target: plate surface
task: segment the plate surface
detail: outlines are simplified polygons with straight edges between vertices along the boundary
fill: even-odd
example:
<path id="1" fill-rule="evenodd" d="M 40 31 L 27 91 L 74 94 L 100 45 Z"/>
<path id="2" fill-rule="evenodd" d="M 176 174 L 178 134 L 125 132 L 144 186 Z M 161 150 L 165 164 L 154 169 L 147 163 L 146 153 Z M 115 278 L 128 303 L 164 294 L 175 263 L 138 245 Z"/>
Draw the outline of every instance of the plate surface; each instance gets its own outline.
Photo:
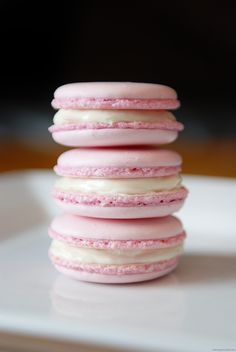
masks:
<path id="1" fill-rule="evenodd" d="M 236 351 L 236 180 L 217 178 L 188 176 L 184 177 L 184 184 L 190 189 L 190 194 L 183 210 L 179 213 L 188 235 L 185 248 L 185 254 L 178 269 L 167 277 L 139 284 L 117 285 L 103 285 L 78 282 L 62 276 L 53 269 L 46 254 L 51 240 L 47 237 L 47 227 L 57 210 L 50 198 L 50 189 L 54 181 L 52 172 L 34 172 L 10 173 L 0 176 L 0 220 L 1 224 L 0 237 L 0 347 L 7 343 L 4 334 L 24 334 L 25 344 L 30 337 L 61 340 L 90 346 L 94 352 L 101 345 L 104 351 L 115 347 L 119 350 L 152 351 L 211 351 L 219 349 Z M 17 350 L 14 340 L 7 338 L 8 348 L 13 347 Z"/>

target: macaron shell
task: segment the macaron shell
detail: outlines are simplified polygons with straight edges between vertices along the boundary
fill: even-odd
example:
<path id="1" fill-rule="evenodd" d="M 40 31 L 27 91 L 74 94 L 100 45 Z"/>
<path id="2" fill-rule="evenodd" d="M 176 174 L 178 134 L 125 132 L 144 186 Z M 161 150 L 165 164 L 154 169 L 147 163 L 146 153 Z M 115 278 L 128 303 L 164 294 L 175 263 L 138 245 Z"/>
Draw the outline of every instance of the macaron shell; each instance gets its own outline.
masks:
<path id="1" fill-rule="evenodd" d="M 54 98 L 113 98 L 142 99 L 176 99 L 177 95 L 174 89 L 164 85 L 148 83 L 122 82 L 84 82 L 80 83 L 72 83 L 64 85 L 56 89 L 54 93 Z"/>
<path id="2" fill-rule="evenodd" d="M 131 148 L 94 148 L 72 149 L 61 154 L 57 162 L 58 165 L 64 167 L 77 167 L 81 166 L 98 167 L 130 167 L 148 167 L 171 166 L 176 166 L 181 165 L 182 159 L 180 155 L 173 151 L 161 149 L 154 147 L 137 147 Z"/>
<path id="3" fill-rule="evenodd" d="M 178 246 L 182 244 L 185 238 L 185 233 L 181 233 L 172 237 L 159 239 L 145 240 L 121 240 L 95 239 L 86 237 L 79 237 L 71 235 L 71 236 L 67 235 L 63 235 L 49 228 L 48 233 L 51 238 L 58 241 L 63 242 L 68 245 L 79 248 L 94 249 L 99 249 L 112 250 L 117 249 L 121 250 L 140 249 L 144 250 L 149 249 L 164 249 Z"/>
<path id="4" fill-rule="evenodd" d="M 182 160 L 179 154 L 172 151 L 164 150 L 160 150 L 156 148 L 139 147 L 135 148 L 113 148 L 93 148 L 73 149 L 62 154 L 58 159 L 57 164 L 54 168 L 54 171 L 60 176 L 84 178 L 84 177 L 105 178 L 129 178 L 158 177 L 174 175 L 178 174 L 181 170 L 181 166 Z"/>
<path id="5" fill-rule="evenodd" d="M 150 145 L 155 144 L 159 145 L 166 144 L 170 143 L 176 140 L 178 133 L 177 131 L 174 131 L 155 129 L 91 129 L 86 129 L 82 130 L 59 131 L 51 133 L 55 142 L 59 143 L 59 144 L 71 147 L 98 147 L 113 146 L 136 145 Z"/>
<path id="6" fill-rule="evenodd" d="M 59 208 L 63 210 L 65 213 L 69 213 L 82 216 L 98 218 L 111 219 L 133 219 L 144 218 L 163 217 L 174 213 L 180 210 L 184 203 L 184 200 L 181 200 L 173 204 L 154 206 L 148 206 L 140 207 L 136 206 L 132 207 L 106 207 L 86 205 L 82 205 L 70 203 L 66 203 L 62 201 L 55 199 L 55 201 Z"/>
<path id="7" fill-rule="evenodd" d="M 183 227 L 180 220 L 173 216 L 169 216 L 164 218 L 140 219 L 121 221 L 123 220 L 110 220 L 112 219 L 105 220 L 93 218 L 88 218 L 77 216 L 70 214 L 64 214 L 54 218 L 51 224 L 50 228 L 54 231 L 65 236 L 72 236 L 80 238 L 115 240 L 140 240 L 161 239 L 175 236 L 183 232 Z"/>
<path id="8" fill-rule="evenodd" d="M 176 262 L 172 264 L 172 265 L 165 269 L 161 269 L 155 272 L 149 272 L 140 274 L 120 275 L 107 275 L 96 273 L 91 273 L 84 271 L 80 271 L 73 269 L 69 269 L 54 263 L 55 268 L 61 273 L 70 277 L 77 280 L 97 283 L 116 284 L 122 284 L 127 283 L 140 282 L 155 279 L 163 276 L 173 271 L 177 267 L 178 263 L 178 259 L 176 259 Z"/>
<path id="9" fill-rule="evenodd" d="M 180 104 L 177 99 L 177 95 L 174 89 L 163 85 L 143 83 L 121 82 L 87 82 L 83 83 L 74 83 L 65 85 L 60 87 L 55 91 L 52 106 L 57 109 L 108 109 L 118 109 L 160 110 L 177 109 Z"/>

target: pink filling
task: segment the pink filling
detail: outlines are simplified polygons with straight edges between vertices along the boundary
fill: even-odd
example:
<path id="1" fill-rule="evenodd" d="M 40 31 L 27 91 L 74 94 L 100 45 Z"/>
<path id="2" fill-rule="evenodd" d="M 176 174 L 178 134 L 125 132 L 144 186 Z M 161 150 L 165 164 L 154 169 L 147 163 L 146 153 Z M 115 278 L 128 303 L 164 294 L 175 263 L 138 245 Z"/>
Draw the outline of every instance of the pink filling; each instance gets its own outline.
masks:
<path id="1" fill-rule="evenodd" d="M 49 236 L 54 239 L 64 242 L 76 247 L 83 248 L 108 249 L 158 249 L 172 247 L 176 246 L 183 242 L 186 236 L 184 232 L 175 236 L 170 237 L 161 239 L 139 240 L 117 240 L 97 239 L 76 237 L 72 235 L 68 236 L 59 233 L 50 228 L 49 231 Z"/>
<path id="2" fill-rule="evenodd" d="M 55 98 L 52 102 L 52 106 L 56 109 L 64 108 L 65 109 L 78 109 L 76 108 L 83 109 L 131 109 L 150 110 L 171 109 L 175 109 L 180 106 L 180 102 L 176 99 L 127 99 L 123 98 L 117 99 L 93 98 Z"/>
<path id="3" fill-rule="evenodd" d="M 53 191 L 53 197 L 58 200 L 62 202 L 67 203 L 78 205 L 99 206 L 104 207 L 139 207 L 148 206 L 165 205 L 177 203 L 183 200 L 187 197 L 188 191 L 183 187 L 179 188 L 181 189 L 176 189 L 168 191 L 158 192 L 142 195 L 120 195 L 118 194 L 114 196 L 105 195 L 97 194 L 85 194 L 64 192 L 60 190 L 55 188 Z"/>
<path id="4" fill-rule="evenodd" d="M 72 167 L 56 165 L 53 170 L 60 176 L 79 177 L 96 177 L 94 178 L 102 177 L 117 178 L 125 176 L 126 178 L 131 177 L 129 178 L 138 177 L 159 177 L 173 175 L 178 174 L 181 170 L 181 166 L 157 167 L 100 167 L 102 168 L 96 167 Z"/>
<path id="5" fill-rule="evenodd" d="M 122 122 L 104 123 L 100 122 L 94 123 L 89 122 L 87 123 L 69 124 L 59 125 L 52 125 L 52 126 L 48 128 L 51 133 L 63 131 L 79 130 L 90 129 L 157 129 L 175 131 L 182 131 L 184 127 L 182 123 L 176 121 L 162 122 L 152 122 L 154 123 L 146 122 L 137 122 L 133 121 L 135 122 Z"/>
<path id="6" fill-rule="evenodd" d="M 138 274 L 156 272 L 162 271 L 177 265 L 179 260 L 179 256 L 168 260 L 163 260 L 158 262 L 146 264 L 131 264 L 119 265 L 97 264 L 88 264 L 78 263 L 70 261 L 65 260 L 53 255 L 50 253 L 50 257 L 53 263 L 57 265 L 65 268 L 83 272 L 83 271 L 91 273 L 97 273 L 109 275 L 123 275 Z"/>

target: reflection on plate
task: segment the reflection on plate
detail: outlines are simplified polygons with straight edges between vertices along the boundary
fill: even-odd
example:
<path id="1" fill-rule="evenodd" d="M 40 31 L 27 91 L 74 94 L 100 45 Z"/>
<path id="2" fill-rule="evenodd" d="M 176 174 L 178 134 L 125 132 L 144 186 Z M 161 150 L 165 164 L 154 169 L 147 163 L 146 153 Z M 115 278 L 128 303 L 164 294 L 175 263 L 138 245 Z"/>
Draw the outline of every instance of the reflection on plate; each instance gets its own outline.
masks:
<path id="1" fill-rule="evenodd" d="M 51 293 L 51 299 L 55 314 L 73 317 L 88 323 L 93 319 L 96 324 L 106 323 L 111 323 L 115 321 L 127 320 L 125 324 L 134 324 L 142 328 L 142 326 L 149 326 L 149 328 L 157 328 L 157 321 L 150 319 L 154 311 L 156 315 L 162 317 L 162 328 L 167 328 L 171 326 L 172 330 L 181 325 L 186 313 L 185 300 L 185 295 L 180 285 L 177 290 L 172 290 L 178 283 L 177 275 L 171 274 L 168 277 L 147 283 L 137 284 L 130 284 L 123 287 L 120 285 L 112 285 L 92 284 L 76 281 L 61 275 L 55 280 Z M 150 294 L 145 298 L 147 289 Z M 172 317 L 170 321 L 169 312 L 171 312 Z M 127 316 L 127 309 L 129 309 L 129 313 Z M 149 304 L 151 300 L 154 304 Z"/>

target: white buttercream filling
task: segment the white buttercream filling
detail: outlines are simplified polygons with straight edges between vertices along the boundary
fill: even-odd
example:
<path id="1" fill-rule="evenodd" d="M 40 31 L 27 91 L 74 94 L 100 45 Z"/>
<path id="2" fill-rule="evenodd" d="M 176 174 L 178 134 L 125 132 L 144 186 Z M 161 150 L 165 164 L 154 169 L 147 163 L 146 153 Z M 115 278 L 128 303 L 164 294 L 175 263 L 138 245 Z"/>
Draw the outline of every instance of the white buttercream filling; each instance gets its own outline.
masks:
<path id="1" fill-rule="evenodd" d="M 92 123 L 101 122 L 105 123 L 120 122 L 148 122 L 153 123 L 169 121 L 174 121 L 176 120 L 174 116 L 171 112 L 167 111 L 137 111 L 133 110 L 129 111 L 120 110 L 72 110 L 60 109 L 54 116 L 54 124 L 58 125 L 84 123 L 88 122 Z"/>
<path id="2" fill-rule="evenodd" d="M 62 259 L 79 263 L 96 264 L 116 264 L 120 265 L 125 264 L 150 263 L 159 261 L 163 260 L 167 260 L 179 255 L 183 252 L 183 244 L 174 247 L 162 249 L 146 249 L 112 250 L 86 248 L 82 248 L 74 247 L 63 242 L 57 240 L 53 240 L 50 250 L 51 254 Z"/>
<path id="3" fill-rule="evenodd" d="M 158 177 L 154 178 L 120 179 L 87 179 L 75 178 L 63 177 L 58 180 L 54 187 L 63 191 L 71 191 L 84 193 L 111 194 L 136 194 L 168 190 L 180 187 L 181 183 L 181 175 L 173 175 L 175 176 Z"/>

